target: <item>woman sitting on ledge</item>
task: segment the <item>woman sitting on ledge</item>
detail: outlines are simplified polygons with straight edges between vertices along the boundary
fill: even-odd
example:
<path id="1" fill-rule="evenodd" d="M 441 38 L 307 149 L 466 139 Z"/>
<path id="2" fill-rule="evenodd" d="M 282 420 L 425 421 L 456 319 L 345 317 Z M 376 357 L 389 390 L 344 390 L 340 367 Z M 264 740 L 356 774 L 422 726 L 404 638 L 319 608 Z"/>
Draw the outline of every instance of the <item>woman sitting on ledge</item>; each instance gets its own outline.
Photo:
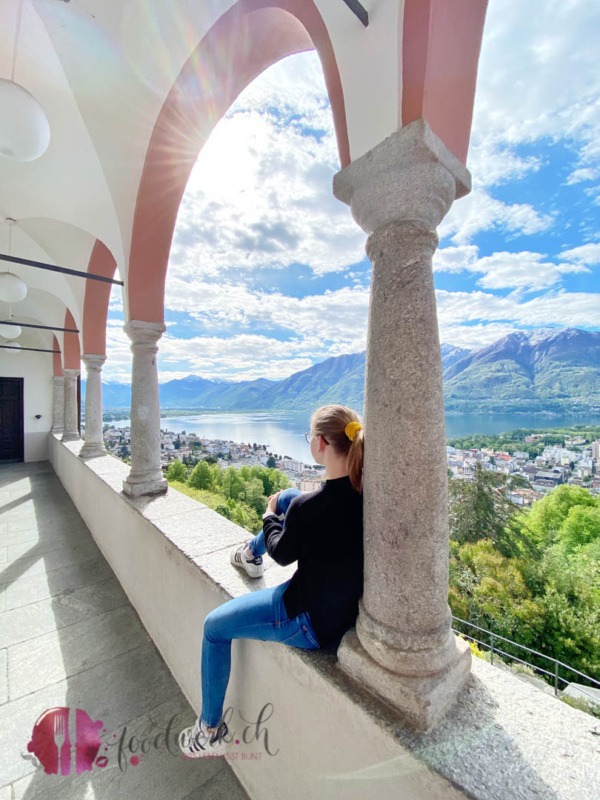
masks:
<path id="1" fill-rule="evenodd" d="M 362 484 L 364 435 L 358 414 L 345 406 L 329 405 L 317 410 L 312 416 L 310 434 L 306 434 L 314 461 L 325 466 L 326 482 L 318 491 L 301 495 L 298 490 L 289 489 L 271 496 L 263 520 L 263 530 L 253 539 L 232 552 L 231 562 L 252 577 L 261 577 L 263 573 L 262 555 L 266 552 L 281 566 L 298 561 L 298 567 L 291 579 L 274 588 L 258 590 L 230 600 L 208 614 L 205 620 L 202 653 L 202 712 L 195 725 L 181 732 L 179 742 L 182 752 L 189 758 L 226 754 L 229 744 L 227 726 L 222 720 L 224 699 L 230 675 L 232 639 L 241 638 L 274 641 L 307 650 L 337 646 L 345 632 L 354 625 L 358 614 L 358 603 L 363 591 L 363 515 Z"/>

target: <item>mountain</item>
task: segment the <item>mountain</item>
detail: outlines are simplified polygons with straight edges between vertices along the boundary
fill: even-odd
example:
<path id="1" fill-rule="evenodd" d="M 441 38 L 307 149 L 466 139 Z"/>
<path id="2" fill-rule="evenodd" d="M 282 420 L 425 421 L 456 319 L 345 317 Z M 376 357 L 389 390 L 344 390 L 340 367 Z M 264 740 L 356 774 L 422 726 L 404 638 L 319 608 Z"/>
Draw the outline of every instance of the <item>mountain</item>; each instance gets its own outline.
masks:
<path id="1" fill-rule="evenodd" d="M 513 333 L 488 346 L 472 351 L 446 344 L 441 345 L 446 410 L 461 412 L 547 412 L 600 411 L 600 334 L 571 328 L 565 330 L 549 329 Z M 227 411 L 282 410 L 308 410 L 325 403 L 342 403 L 361 409 L 364 401 L 365 352 L 330 358 L 280 381 L 258 380 L 236 382 L 206 379 L 194 376 L 161 384 L 159 388 L 162 410 L 214 410 Z M 130 405 L 130 387 L 121 384 L 103 383 L 103 401 L 105 409 L 128 409 Z"/>
<path id="2" fill-rule="evenodd" d="M 441 353 L 442 367 L 443 370 L 470 354 L 470 350 L 447 344 L 441 344 L 440 349 Z"/>
<path id="3" fill-rule="evenodd" d="M 571 329 L 529 333 L 518 332 L 510 334 L 489 346 L 474 351 L 444 368 L 445 409 L 452 411 L 527 411 L 532 412 L 587 411 L 600 409 L 600 333 Z"/>
<path id="4" fill-rule="evenodd" d="M 364 398 L 365 352 L 362 353 L 332 357 L 312 367 L 294 374 L 288 378 L 278 382 L 264 392 L 261 398 L 265 408 L 282 410 L 293 409 L 306 409 L 329 403 L 341 403 L 353 406 L 363 407 Z"/>

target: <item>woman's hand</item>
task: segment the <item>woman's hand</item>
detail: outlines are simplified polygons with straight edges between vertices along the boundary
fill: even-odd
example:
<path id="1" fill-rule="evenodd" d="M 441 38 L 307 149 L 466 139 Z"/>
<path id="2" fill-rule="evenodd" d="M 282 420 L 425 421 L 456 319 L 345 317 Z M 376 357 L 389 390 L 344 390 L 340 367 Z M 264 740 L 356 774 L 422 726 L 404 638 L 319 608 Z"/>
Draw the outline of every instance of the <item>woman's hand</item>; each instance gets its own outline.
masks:
<path id="1" fill-rule="evenodd" d="M 277 492 L 268 498 L 267 509 L 270 513 L 277 514 L 277 503 L 279 496 L 281 492 Z"/>

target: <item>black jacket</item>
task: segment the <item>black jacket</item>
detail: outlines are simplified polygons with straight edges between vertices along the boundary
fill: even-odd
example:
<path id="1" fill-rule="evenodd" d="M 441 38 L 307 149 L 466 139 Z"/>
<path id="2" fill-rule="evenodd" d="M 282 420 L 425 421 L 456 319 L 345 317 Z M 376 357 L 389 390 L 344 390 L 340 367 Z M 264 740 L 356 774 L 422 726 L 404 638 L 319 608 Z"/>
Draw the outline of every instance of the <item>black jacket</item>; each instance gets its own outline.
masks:
<path id="1" fill-rule="evenodd" d="M 299 496 L 292 501 L 283 525 L 275 515 L 267 516 L 262 522 L 268 554 L 280 565 L 286 565 L 298 560 L 298 567 L 283 595 L 283 600 L 290 620 L 302 612 L 308 613 L 321 647 L 337 646 L 344 633 L 355 624 L 358 613 L 358 603 L 363 591 L 363 496 L 354 490 L 348 477 L 326 481 L 323 487 L 315 492 Z"/>

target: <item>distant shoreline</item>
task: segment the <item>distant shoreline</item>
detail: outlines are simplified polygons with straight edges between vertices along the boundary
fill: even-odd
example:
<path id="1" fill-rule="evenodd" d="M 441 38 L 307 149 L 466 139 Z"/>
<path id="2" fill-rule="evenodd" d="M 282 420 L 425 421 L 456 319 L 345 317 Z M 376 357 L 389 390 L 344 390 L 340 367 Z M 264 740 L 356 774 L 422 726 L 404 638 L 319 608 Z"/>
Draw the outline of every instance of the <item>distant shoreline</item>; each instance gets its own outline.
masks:
<path id="1" fill-rule="evenodd" d="M 505 409 L 501 410 L 485 410 L 475 409 L 467 411 L 463 410 L 444 410 L 445 416 L 456 417 L 467 415 L 498 417 L 508 414 L 516 416 L 537 416 L 549 419 L 569 416 L 586 418 L 600 416 L 600 408 L 592 407 L 585 410 L 578 409 L 574 410 L 566 409 L 558 411 L 542 410 L 538 411 Z M 232 415 L 261 414 L 290 414 L 303 413 L 310 415 L 314 410 L 313 406 L 308 408 L 286 409 L 245 409 L 241 410 L 221 409 L 174 409 L 160 410 L 160 418 L 181 417 L 194 417 L 206 415 L 215 415 L 228 414 Z M 131 416 L 131 408 L 116 408 L 114 409 L 105 409 L 103 413 L 103 422 L 126 419 Z M 362 414 L 362 409 L 356 409 Z"/>

